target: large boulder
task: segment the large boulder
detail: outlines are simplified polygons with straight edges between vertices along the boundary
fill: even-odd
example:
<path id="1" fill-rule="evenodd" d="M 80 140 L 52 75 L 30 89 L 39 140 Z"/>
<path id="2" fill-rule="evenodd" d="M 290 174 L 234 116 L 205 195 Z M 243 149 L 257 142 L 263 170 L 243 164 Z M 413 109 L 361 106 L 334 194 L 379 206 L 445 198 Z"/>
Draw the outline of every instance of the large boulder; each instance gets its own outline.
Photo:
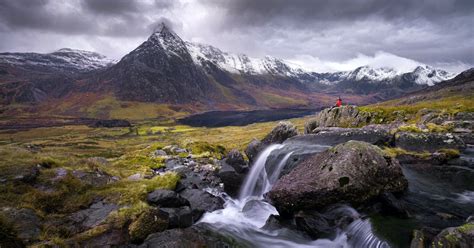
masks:
<path id="1" fill-rule="evenodd" d="M 263 144 L 272 144 L 281 143 L 287 139 L 292 137 L 298 135 L 298 133 L 297 129 L 291 122 L 283 121 L 278 123 L 278 124 L 270 133 L 266 135 L 262 141 Z"/>
<path id="2" fill-rule="evenodd" d="M 329 108 L 325 109 L 320 112 L 312 119 L 306 123 L 305 128 L 305 133 L 312 133 L 315 128 L 322 127 L 357 127 L 368 124 L 371 119 L 370 113 L 360 111 L 356 106 L 350 105 L 348 106 L 337 107 Z"/>
<path id="3" fill-rule="evenodd" d="M 232 196 L 236 196 L 237 195 L 242 184 L 245 178 L 245 174 L 237 172 L 234 167 L 230 166 L 231 165 L 223 164 L 218 174 L 218 176 L 221 180 L 224 185 L 224 191 L 227 193 Z"/>
<path id="4" fill-rule="evenodd" d="M 424 133 L 404 132 L 400 132 L 395 135 L 395 144 L 396 146 L 406 150 L 422 152 L 433 152 L 437 151 L 441 149 L 450 149 L 465 150 L 466 146 L 462 139 L 457 136 L 450 133 Z"/>
<path id="5" fill-rule="evenodd" d="M 284 215 L 292 213 L 298 210 L 313 209 L 320 209 L 335 203 L 343 203 L 360 204 L 385 192 L 399 192 L 405 190 L 408 184 L 402 173 L 400 166 L 397 160 L 388 156 L 378 147 L 365 142 L 355 141 L 349 141 L 307 158 L 288 174 L 279 179 L 268 195 L 280 213 Z"/>
<path id="6" fill-rule="evenodd" d="M 185 207 L 175 208 L 160 208 L 160 210 L 165 211 L 168 216 L 169 224 L 168 228 L 185 228 L 191 226 L 194 222 L 192 211 L 190 207 L 188 206 L 183 206 Z"/>
<path id="7" fill-rule="evenodd" d="M 238 173 L 245 173 L 248 168 L 246 165 L 246 163 L 243 156 L 237 149 L 233 149 L 228 153 L 224 162 L 229 165 L 233 167 Z"/>

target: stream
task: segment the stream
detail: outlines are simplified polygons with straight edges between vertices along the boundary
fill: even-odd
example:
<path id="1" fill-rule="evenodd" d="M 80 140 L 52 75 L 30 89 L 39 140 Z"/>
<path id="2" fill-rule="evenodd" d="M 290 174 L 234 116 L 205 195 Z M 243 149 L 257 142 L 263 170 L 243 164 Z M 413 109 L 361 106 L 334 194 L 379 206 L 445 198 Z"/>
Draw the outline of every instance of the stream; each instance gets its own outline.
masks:
<path id="1" fill-rule="evenodd" d="M 286 228 L 270 229 L 265 227 L 267 219 L 272 215 L 278 215 L 277 210 L 271 205 L 264 200 L 264 194 L 268 192 L 276 181 L 291 155 L 296 152 L 302 152 L 295 146 L 293 151 L 286 152 L 282 159 L 271 168 L 270 173 L 265 169 L 267 160 L 272 153 L 281 150 L 286 151 L 285 145 L 272 145 L 267 148 L 258 156 L 242 186 L 240 195 L 236 200 L 224 194 L 222 197 L 226 200 L 224 208 L 204 215 L 200 222 L 212 224 L 210 226 L 220 233 L 224 233 L 233 237 L 243 243 L 255 247 L 389 247 L 387 243 L 375 236 L 371 229 L 370 223 L 368 219 L 361 219 L 359 213 L 352 207 L 341 205 L 324 214 L 336 214 L 347 215 L 356 219 L 348 227 L 343 230 L 335 230 L 335 235 L 333 238 L 313 240 L 297 232 Z M 314 146 L 310 148 L 312 152 L 320 152 L 328 148 L 327 146 Z"/>

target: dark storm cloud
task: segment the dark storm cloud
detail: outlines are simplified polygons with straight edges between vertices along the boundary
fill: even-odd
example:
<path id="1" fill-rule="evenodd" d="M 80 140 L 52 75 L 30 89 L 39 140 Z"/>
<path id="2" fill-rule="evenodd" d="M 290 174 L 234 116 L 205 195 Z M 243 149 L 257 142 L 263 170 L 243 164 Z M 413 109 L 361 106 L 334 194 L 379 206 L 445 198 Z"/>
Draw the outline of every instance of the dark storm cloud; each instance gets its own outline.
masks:
<path id="1" fill-rule="evenodd" d="M 152 21 L 148 16 L 143 14 L 143 12 L 152 11 L 158 15 L 162 12 L 174 5 L 173 1 L 167 0 L 143 1 L 117 0 L 78 0 L 74 1 L 46 0 L 2 0 L 0 3 L 0 22 L 4 29 L 9 29 L 12 31 L 16 31 L 24 29 L 67 34 L 94 35 L 109 36 L 135 37 L 146 34 L 151 31 L 149 29 Z"/>
<path id="2" fill-rule="evenodd" d="M 442 21 L 444 17 L 471 16 L 474 9 L 474 1 L 470 0 L 438 0 L 424 1 L 402 0 L 294 0 L 290 1 L 284 0 L 241 0 L 237 1 L 233 0 L 206 0 L 208 4 L 220 6 L 225 9 L 235 23 L 246 23 L 250 24 L 261 23 L 266 23 L 276 20 L 287 19 L 298 21 L 343 21 L 347 20 L 351 21 L 365 19 L 372 17 L 376 17 L 388 20 L 392 20 L 404 18 L 412 19 L 425 18 L 434 21 Z"/>
<path id="3" fill-rule="evenodd" d="M 65 46 L 93 50 L 118 58 L 134 48 L 141 42 L 163 21 L 172 27 L 185 39 L 211 44 L 228 51 L 246 53 L 252 56 L 272 55 L 278 57 L 325 65 L 329 62 L 333 64 L 360 61 L 366 62 L 367 58 L 382 54 L 385 60 L 387 53 L 431 64 L 443 64 L 452 63 L 474 65 L 473 47 L 474 39 L 474 0 L 468 0 L 319 0 L 131 0 L 0 0 L 0 51 L 49 51 Z"/>

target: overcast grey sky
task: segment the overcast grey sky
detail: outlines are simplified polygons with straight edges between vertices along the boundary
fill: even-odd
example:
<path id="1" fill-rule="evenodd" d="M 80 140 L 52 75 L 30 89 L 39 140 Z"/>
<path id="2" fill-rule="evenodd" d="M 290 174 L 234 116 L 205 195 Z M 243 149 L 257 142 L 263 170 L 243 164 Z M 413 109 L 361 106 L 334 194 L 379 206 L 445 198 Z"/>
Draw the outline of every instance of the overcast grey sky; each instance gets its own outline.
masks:
<path id="1" fill-rule="evenodd" d="M 446 69 L 456 72 L 474 66 L 474 0 L 468 0 L 250 0 L 41 0 L 0 0 L 0 51 L 20 51 L 49 52 L 65 47 L 96 51 L 117 60 L 143 42 L 160 22 L 165 21 L 184 39 L 213 45 L 225 51 L 243 53 L 256 57 L 270 55 L 288 60 L 318 71 L 349 70 L 361 65 L 388 66 L 408 70 L 419 62 Z"/>

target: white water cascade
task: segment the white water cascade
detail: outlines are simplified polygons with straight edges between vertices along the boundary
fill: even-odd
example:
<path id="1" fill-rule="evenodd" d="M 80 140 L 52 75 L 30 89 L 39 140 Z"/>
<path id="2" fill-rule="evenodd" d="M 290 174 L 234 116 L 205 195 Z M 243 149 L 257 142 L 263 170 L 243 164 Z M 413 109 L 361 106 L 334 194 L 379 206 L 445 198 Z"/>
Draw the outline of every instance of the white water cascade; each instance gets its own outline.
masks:
<path id="1" fill-rule="evenodd" d="M 244 245 L 252 247 L 340 247 L 389 247 L 387 243 L 377 238 L 372 232 L 369 220 L 364 220 L 358 219 L 354 221 L 344 230 L 336 230 L 335 238 L 327 239 L 310 240 L 309 238 L 287 228 L 282 228 L 275 230 L 270 230 L 264 227 L 268 218 L 272 215 L 278 215 L 277 210 L 270 204 L 264 200 L 264 194 L 271 190 L 272 187 L 277 180 L 288 159 L 292 155 L 292 151 L 288 152 L 275 166 L 271 166 L 271 169 L 265 168 L 267 160 L 271 153 L 284 147 L 284 145 L 271 145 L 261 152 L 252 166 L 242 186 L 238 200 L 225 195 L 223 197 L 225 201 L 224 208 L 210 213 L 206 213 L 200 221 L 200 223 L 208 223 L 214 229 L 219 232 L 233 237 Z M 359 216 L 356 210 L 346 206 L 342 206 L 339 211 L 345 211 L 357 217 Z"/>

